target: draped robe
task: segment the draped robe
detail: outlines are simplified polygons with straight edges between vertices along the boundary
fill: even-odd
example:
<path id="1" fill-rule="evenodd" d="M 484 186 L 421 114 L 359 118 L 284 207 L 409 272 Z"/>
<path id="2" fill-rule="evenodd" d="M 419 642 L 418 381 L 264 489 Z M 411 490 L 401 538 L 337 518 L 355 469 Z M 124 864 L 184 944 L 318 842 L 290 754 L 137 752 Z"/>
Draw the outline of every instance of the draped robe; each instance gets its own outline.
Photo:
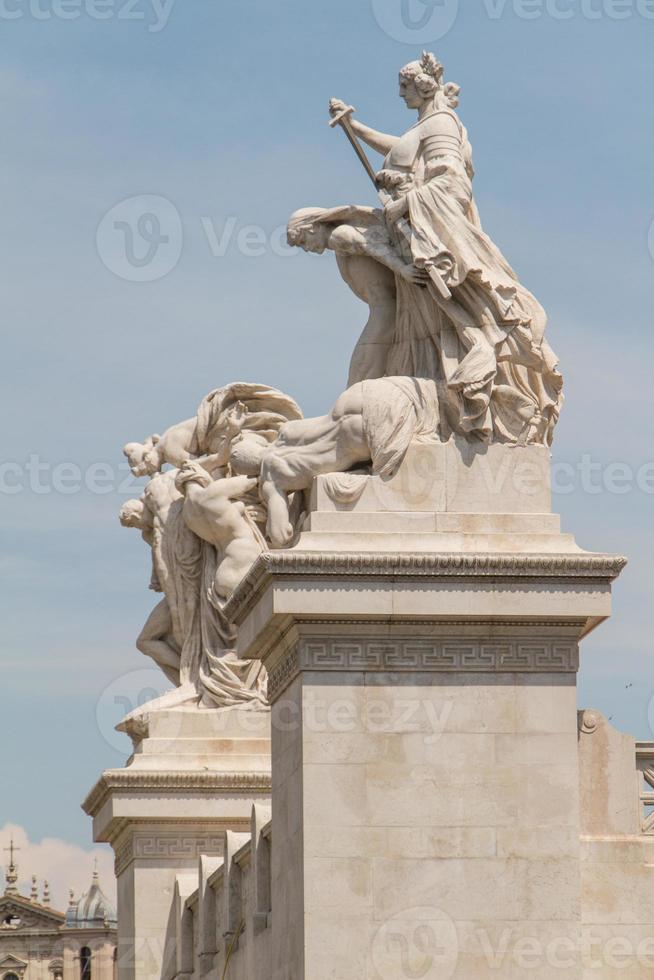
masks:
<path id="1" fill-rule="evenodd" d="M 472 161 L 467 135 L 454 111 L 440 109 L 408 131 L 387 156 L 379 181 L 395 198 L 406 195 L 411 236 L 408 242 L 396 224 L 389 229 L 405 260 L 421 267 L 439 266 L 445 256 L 450 266 L 446 280 L 454 301 L 485 339 L 482 347 L 469 349 L 462 341 L 453 316 L 448 315 L 447 303 L 437 303 L 430 291 L 397 278 L 397 313 L 395 338 L 388 357 L 386 374 L 412 376 L 444 381 L 447 394 L 441 408 L 441 425 L 448 423 L 452 431 L 489 441 L 551 443 L 562 400 L 562 379 L 557 370 L 557 360 L 544 336 L 547 317 L 541 305 L 521 282 L 496 245 L 482 230 L 472 192 Z M 460 152 L 427 160 L 423 136 L 445 115 L 455 120 L 460 136 Z M 407 148 L 416 152 L 411 167 L 396 162 L 407 158 Z"/>

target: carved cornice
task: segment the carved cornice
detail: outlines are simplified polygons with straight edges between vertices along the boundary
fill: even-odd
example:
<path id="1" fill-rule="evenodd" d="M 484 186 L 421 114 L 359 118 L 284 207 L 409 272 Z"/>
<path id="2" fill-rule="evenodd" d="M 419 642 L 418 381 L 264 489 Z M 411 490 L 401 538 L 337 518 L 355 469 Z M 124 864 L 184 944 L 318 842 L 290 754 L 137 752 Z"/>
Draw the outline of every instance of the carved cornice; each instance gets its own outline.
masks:
<path id="1" fill-rule="evenodd" d="M 281 550 L 262 553 L 226 604 L 224 611 L 229 620 L 239 624 L 272 576 L 337 577 L 341 578 L 382 577 L 406 580 L 431 578 L 440 579 L 500 580 L 504 582 L 532 580 L 553 580 L 558 581 L 583 579 L 606 583 L 614 580 L 626 566 L 628 560 L 621 556 L 587 553 L 569 554 L 411 553 L 364 552 L 354 553 L 335 552 L 331 553 Z"/>
<path id="2" fill-rule="evenodd" d="M 266 772 L 153 771 L 122 769 L 105 771 L 82 804 L 82 808 L 90 816 L 94 816 L 110 795 L 115 792 L 139 793 L 154 796 L 164 795 L 213 794 L 220 792 L 239 794 L 254 794 L 271 793 L 271 774 Z"/>
<path id="3" fill-rule="evenodd" d="M 530 635 L 483 638 L 469 637 L 458 639 L 446 636 L 428 637 L 413 636 L 386 638 L 377 636 L 319 637 L 304 638 L 281 658 L 269 674 L 269 698 L 273 703 L 301 671 L 323 672 L 440 673 L 576 673 L 579 667 L 579 644 L 565 637 Z"/>

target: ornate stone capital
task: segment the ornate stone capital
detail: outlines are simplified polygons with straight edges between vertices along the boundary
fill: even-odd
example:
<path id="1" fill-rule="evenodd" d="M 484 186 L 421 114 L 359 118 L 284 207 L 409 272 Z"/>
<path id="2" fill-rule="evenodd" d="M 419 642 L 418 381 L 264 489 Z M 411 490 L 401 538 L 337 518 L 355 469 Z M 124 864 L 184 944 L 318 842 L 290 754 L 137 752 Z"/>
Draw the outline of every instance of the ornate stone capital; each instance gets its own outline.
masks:
<path id="1" fill-rule="evenodd" d="M 162 771 L 126 770 L 107 770 L 84 801 L 83 810 L 94 819 L 94 838 L 111 843 L 117 855 L 116 866 L 118 874 L 136 857 L 158 861 L 168 857 L 188 858 L 192 841 L 199 840 L 196 857 L 201 853 L 214 853 L 213 845 L 209 847 L 207 835 L 221 840 L 225 830 L 236 827 L 245 829 L 249 825 L 251 800 L 269 801 L 271 791 L 271 777 L 269 772 Z M 179 848 L 179 854 L 167 852 L 171 849 Z M 132 843 L 137 839 L 142 842 L 137 846 Z"/>
<path id="2" fill-rule="evenodd" d="M 151 771 L 122 769 L 105 771 L 81 806 L 89 816 L 95 815 L 113 792 L 134 794 L 138 792 L 152 796 L 190 795 L 205 794 L 214 795 L 218 793 L 251 793 L 258 794 L 270 792 L 271 778 L 269 773 L 242 772 L 180 771 Z"/>
<path id="3" fill-rule="evenodd" d="M 566 579 L 611 583 L 627 565 L 626 557 L 612 555 L 583 553 L 564 554 L 420 553 L 389 553 L 381 552 L 359 553 L 289 551 L 266 551 L 257 560 L 236 589 L 225 607 L 225 613 L 231 621 L 239 624 L 263 593 L 273 577 L 338 578 L 354 579 L 390 577 L 403 581 L 432 579 L 442 581 L 449 579 L 457 580 L 517 582 L 540 580 L 563 583 Z"/>

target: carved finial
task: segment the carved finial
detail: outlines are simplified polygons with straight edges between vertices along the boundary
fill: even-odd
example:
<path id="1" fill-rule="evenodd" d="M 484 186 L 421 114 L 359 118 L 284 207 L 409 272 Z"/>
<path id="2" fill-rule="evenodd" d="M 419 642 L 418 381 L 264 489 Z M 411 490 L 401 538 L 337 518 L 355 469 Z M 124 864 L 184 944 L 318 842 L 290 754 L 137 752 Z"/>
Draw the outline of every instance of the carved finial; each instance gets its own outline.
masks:
<path id="1" fill-rule="evenodd" d="M 69 907 L 72 908 L 76 905 L 75 904 L 74 892 L 73 888 L 69 888 Z"/>
<path id="2" fill-rule="evenodd" d="M 34 902 L 38 902 L 38 893 L 37 876 L 32 874 L 31 883 L 31 887 L 30 900 Z"/>
<path id="3" fill-rule="evenodd" d="M 94 868 L 92 878 L 93 883 L 97 885 L 99 881 L 98 862 L 97 855 L 94 859 Z"/>
<path id="4" fill-rule="evenodd" d="M 5 895 L 14 895 L 18 894 L 17 883 L 18 879 L 17 866 L 14 859 L 15 851 L 20 849 L 15 846 L 12 837 L 9 847 L 4 850 L 10 853 L 10 862 L 5 872 L 5 878 L 6 882 L 5 891 Z"/>
<path id="5" fill-rule="evenodd" d="M 42 904 L 47 907 L 50 903 L 50 895 L 49 882 L 46 880 L 44 883 Z"/>

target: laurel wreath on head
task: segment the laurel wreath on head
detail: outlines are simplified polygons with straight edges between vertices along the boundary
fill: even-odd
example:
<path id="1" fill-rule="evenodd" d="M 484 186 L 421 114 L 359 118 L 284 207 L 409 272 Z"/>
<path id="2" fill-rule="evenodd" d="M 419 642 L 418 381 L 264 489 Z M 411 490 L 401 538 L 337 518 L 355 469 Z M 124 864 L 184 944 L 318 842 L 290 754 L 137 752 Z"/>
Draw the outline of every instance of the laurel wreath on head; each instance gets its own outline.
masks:
<path id="1" fill-rule="evenodd" d="M 423 51 L 420 61 L 421 69 L 424 74 L 434 78 L 436 82 L 440 84 L 443 78 L 444 72 L 444 67 L 432 52 Z"/>

